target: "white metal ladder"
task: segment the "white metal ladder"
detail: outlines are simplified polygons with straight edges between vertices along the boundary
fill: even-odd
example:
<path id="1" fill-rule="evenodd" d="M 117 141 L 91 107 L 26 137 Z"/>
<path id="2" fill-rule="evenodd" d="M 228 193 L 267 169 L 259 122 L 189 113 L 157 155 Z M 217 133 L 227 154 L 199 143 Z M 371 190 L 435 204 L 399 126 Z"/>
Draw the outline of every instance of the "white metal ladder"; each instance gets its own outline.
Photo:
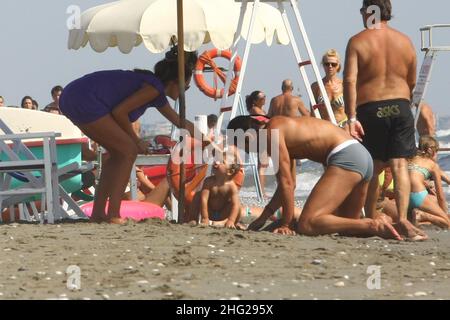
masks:
<path id="1" fill-rule="evenodd" d="M 421 105 L 424 99 L 428 86 L 430 82 L 432 69 L 436 58 L 437 52 L 442 51 L 450 51 L 450 46 L 435 46 L 433 43 L 433 30 L 438 29 L 447 28 L 450 32 L 450 24 L 437 24 L 426 26 L 420 29 L 421 35 L 421 51 L 424 51 L 425 53 L 424 59 L 421 67 L 416 86 L 414 90 L 412 102 L 412 106 L 416 108 L 415 117 L 415 126 L 417 129 L 417 125 L 420 114 L 421 109 Z"/>
<path id="2" fill-rule="evenodd" d="M 324 103 L 331 121 L 336 125 L 336 121 L 332 110 L 330 101 L 326 92 L 314 54 L 300 14 L 299 8 L 297 4 L 297 0 L 234 0 L 237 2 L 242 2 L 241 11 L 238 26 L 233 43 L 232 49 L 233 54 L 229 64 L 223 97 L 221 103 L 221 110 L 227 106 L 228 92 L 232 78 L 232 73 L 234 62 L 238 54 L 237 47 L 241 38 L 241 34 L 243 26 L 243 22 L 249 1 L 253 3 L 250 23 L 247 31 L 245 51 L 243 57 L 239 80 L 231 112 L 230 119 L 234 118 L 238 110 L 238 104 L 241 97 L 240 93 L 244 79 L 251 46 L 251 39 L 253 32 L 254 23 L 260 2 L 276 2 L 282 16 L 284 24 L 290 38 L 291 46 L 297 61 L 302 79 L 306 88 L 307 93 L 312 105 L 312 110 L 317 117 L 321 117 L 316 107 L 317 103 L 311 88 L 311 83 L 306 72 L 305 67 L 309 65 L 313 68 L 314 75 L 324 98 Z M 304 43 L 307 51 L 308 60 L 303 60 L 291 27 L 284 4 L 284 2 L 289 2 L 292 8 Z M 219 119 L 218 128 L 222 124 L 223 118 Z"/>
<path id="3" fill-rule="evenodd" d="M 224 90 L 224 94 L 221 101 L 221 114 L 219 118 L 217 127 L 219 131 L 222 126 L 224 114 L 225 111 L 231 111 L 230 119 L 236 118 L 237 113 L 246 114 L 242 110 L 243 106 L 241 92 L 244 79 L 251 46 L 251 41 L 254 25 L 260 2 L 276 2 L 283 19 L 284 24 L 290 39 L 292 49 L 298 64 L 299 70 L 311 103 L 311 110 L 317 118 L 321 118 L 318 108 L 317 102 L 311 88 L 311 83 L 306 72 L 305 67 L 309 65 L 312 66 L 315 77 L 323 97 L 327 112 L 331 122 L 337 125 L 328 95 L 327 95 L 313 51 L 301 17 L 299 8 L 296 0 L 234 0 L 237 2 L 242 2 L 240 16 L 232 47 L 232 56 L 230 60 Z M 246 32 L 246 43 L 242 61 L 242 65 L 236 91 L 231 109 L 227 108 L 228 93 L 233 75 L 233 67 L 235 60 L 238 55 L 237 48 L 241 38 L 244 18 L 248 7 L 251 7 L 252 13 L 248 29 Z M 284 4 L 284 2 L 289 2 L 292 8 L 304 43 L 307 51 L 308 60 L 303 60 L 291 27 Z M 253 173 L 259 198 L 262 199 L 261 187 L 258 170 Z M 250 165 L 257 166 L 257 158 L 254 154 L 250 158 Z M 248 6 L 249 1 L 254 6 Z"/>

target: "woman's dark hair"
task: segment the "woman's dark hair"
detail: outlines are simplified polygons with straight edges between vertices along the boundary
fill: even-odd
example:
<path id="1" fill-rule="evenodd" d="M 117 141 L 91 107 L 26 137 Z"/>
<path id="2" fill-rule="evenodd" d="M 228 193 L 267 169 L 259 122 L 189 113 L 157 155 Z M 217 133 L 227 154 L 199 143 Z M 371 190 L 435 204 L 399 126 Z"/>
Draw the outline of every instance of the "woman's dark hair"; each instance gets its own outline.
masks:
<path id="1" fill-rule="evenodd" d="M 241 129 L 245 132 L 250 129 L 255 128 L 255 125 L 256 126 L 262 122 L 258 120 L 262 120 L 264 122 L 268 122 L 269 119 L 270 121 L 270 117 L 264 115 L 261 115 L 257 116 L 239 116 L 232 119 L 228 124 L 227 129 L 230 130 L 237 130 Z"/>
<path id="2" fill-rule="evenodd" d="M 178 78 L 178 50 L 177 46 L 174 46 L 165 54 L 165 58 L 157 63 L 154 68 L 154 72 L 148 70 L 138 69 L 134 69 L 134 72 L 138 72 L 148 74 L 152 74 L 159 78 L 161 82 L 165 85 L 171 81 L 176 81 Z M 191 79 L 193 72 L 197 59 L 197 52 L 185 52 L 185 75 L 186 79 Z"/>
<path id="3" fill-rule="evenodd" d="M 253 91 L 251 94 L 246 96 L 246 106 L 248 111 L 250 111 L 254 104 L 255 103 L 258 101 L 259 97 L 259 96 L 262 91 L 256 90 L 258 91 Z"/>
<path id="4" fill-rule="evenodd" d="M 24 108 L 25 99 L 26 100 L 28 99 L 32 101 L 33 104 L 33 98 L 30 96 L 24 96 L 22 99 L 21 104 L 21 108 Z"/>
<path id="5" fill-rule="evenodd" d="M 380 9 L 381 17 L 380 17 L 382 21 L 390 21 L 392 18 L 392 5 L 390 0 L 363 0 L 363 8 L 367 8 L 370 6 L 374 5 L 379 7 Z"/>

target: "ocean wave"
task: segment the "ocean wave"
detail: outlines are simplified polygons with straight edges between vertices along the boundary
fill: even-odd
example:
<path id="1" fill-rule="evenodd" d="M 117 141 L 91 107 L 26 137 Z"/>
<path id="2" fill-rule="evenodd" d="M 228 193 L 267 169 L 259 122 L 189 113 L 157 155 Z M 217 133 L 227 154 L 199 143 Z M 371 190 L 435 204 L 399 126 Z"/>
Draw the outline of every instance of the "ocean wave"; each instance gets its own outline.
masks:
<path id="1" fill-rule="evenodd" d="M 443 137 L 450 136 L 450 129 L 445 129 L 447 130 L 439 130 L 436 132 L 436 136 L 439 138 Z"/>

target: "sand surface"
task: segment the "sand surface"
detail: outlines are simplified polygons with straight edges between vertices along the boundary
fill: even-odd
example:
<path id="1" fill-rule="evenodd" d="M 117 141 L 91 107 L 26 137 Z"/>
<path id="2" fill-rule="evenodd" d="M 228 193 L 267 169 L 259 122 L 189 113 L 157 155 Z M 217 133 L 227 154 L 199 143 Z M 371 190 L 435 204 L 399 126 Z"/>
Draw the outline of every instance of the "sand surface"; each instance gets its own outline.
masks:
<path id="1" fill-rule="evenodd" d="M 252 299 L 450 299 L 450 232 L 427 228 L 430 240 L 420 243 L 387 241 L 377 238 L 361 239 L 330 236 L 311 238 L 300 236 L 282 236 L 264 232 L 246 232 L 221 229 L 175 225 L 165 221 L 148 221 L 141 223 L 129 223 L 123 226 L 89 224 L 81 222 L 52 225 L 13 224 L 0 226 L 0 299 Z M 369 290 L 367 286 L 368 266 L 380 266 L 380 289 Z M 79 266 L 81 274 L 81 290 L 70 291 L 66 283 L 77 283 L 65 273 L 70 265 Z"/>

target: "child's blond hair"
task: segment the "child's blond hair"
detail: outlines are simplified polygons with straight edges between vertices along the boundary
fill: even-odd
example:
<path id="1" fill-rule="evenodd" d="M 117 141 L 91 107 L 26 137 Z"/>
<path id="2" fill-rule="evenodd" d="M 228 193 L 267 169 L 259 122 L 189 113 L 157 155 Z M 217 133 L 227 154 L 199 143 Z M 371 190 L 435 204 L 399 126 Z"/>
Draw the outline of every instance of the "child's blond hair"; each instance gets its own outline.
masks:
<path id="1" fill-rule="evenodd" d="M 433 157 L 433 153 L 432 152 L 436 153 L 438 151 L 439 147 L 439 143 L 436 138 L 433 137 L 428 135 L 425 135 L 420 137 L 419 142 L 419 147 L 417 153 L 420 156 L 428 158 L 432 158 Z"/>

